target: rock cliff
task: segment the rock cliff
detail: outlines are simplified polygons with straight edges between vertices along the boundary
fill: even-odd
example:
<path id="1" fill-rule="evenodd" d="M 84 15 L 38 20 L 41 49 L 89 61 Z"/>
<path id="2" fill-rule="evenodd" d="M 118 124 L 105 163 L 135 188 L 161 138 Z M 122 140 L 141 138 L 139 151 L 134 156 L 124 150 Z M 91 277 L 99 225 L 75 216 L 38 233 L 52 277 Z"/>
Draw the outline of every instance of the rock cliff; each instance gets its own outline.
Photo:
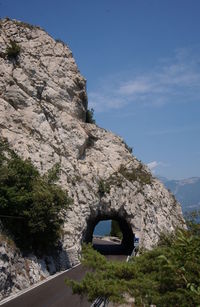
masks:
<path id="1" fill-rule="evenodd" d="M 87 99 L 85 79 L 81 76 L 70 50 L 61 40 L 55 40 L 42 29 L 13 20 L 3 19 L 0 24 L 0 137 L 8 141 L 10 147 L 25 159 L 29 157 L 41 173 L 45 172 L 58 162 L 61 167 L 59 183 L 63 188 L 68 190 L 69 194 L 73 199 L 73 204 L 66 214 L 66 221 L 64 226 L 62 242 L 63 247 L 62 262 L 64 268 L 77 263 L 83 241 L 90 242 L 95 225 L 98 221 L 104 219 L 115 219 L 119 221 L 124 237 L 125 243 L 136 234 L 140 239 L 141 244 L 148 248 L 157 242 L 161 230 L 174 230 L 176 226 L 183 223 L 181 208 L 174 198 L 157 179 L 153 178 L 148 169 L 130 153 L 127 146 L 120 137 L 93 124 L 86 123 Z M 15 56 L 10 56 L 8 50 L 13 43 L 20 48 Z"/>
<path id="2" fill-rule="evenodd" d="M 5 297 L 12 293 L 16 293 L 20 290 L 28 287 L 46 278 L 50 274 L 47 268 L 45 261 L 37 259 L 34 255 L 27 257 L 23 257 L 21 253 L 12 242 L 12 245 L 4 236 L 0 235 L 0 300 Z"/>

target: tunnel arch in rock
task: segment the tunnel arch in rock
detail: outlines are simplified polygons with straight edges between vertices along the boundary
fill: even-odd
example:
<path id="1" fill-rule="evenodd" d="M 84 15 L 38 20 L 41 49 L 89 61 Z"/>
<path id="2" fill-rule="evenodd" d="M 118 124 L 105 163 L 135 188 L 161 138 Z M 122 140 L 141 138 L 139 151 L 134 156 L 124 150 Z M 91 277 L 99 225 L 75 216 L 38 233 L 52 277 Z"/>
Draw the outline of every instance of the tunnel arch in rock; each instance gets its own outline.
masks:
<path id="1" fill-rule="evenodd" d="M 134 245 L 134 239 L 135 235 L 132 229 L 131 223 L 124 217 L 123 217 L 118 213 L 116 212 L 112 213 L 102 212 L 98 212 L 98 214 L 94 216 L 90 215 L 88 219 L 87 220 L 87 225 L 83 233 L 82 239 L 82 243 L 88 243 L 92 242 L 94 229 L 99 222 L 105 220 L 114 220 L 118 222 L 121 231 L 123 235 L 122 244 L 125 249 L 128 253 L 131 253 L 133 249 Z"/>
<path id="2" fill-rule="evenodd" d="M 1 124 L 0 137 L 8 142 L 9 147 L 17 153 L 23 159 L 30 159 L 42 175 L 47 172 L 58 163 L 60 167 L 59 184 L 64 190 L 68 190 L 70 196 L 73 200 L 73 205 L 64 213 L 66 220 L 63 226 L 61 246 L 58 252 L 60 269 L 66 269 L 80 262 L 81 243 L 87 241 L 97 222 L 108 218 L 118 220 L 126 235 L 126 239 L 135 235 L 140 238 L 140 245 L 148 249 L 157 243 L 161 231 L 165 230 L 174 231 L 177 226 L 184 227 L 185 223 L 182 214 L 181 208 L 171 193 L 164 188 L 163 184 L 151 175 L 147 167 L 134 157 L 125 143 L 120 137 L 96 125 L 85 122 L 85 114 L 87 110 L 86 93 L 86 80 L 81 76 L 70 50 L 66 45 L 62 45 L 62 54 L 60 54 L 60 47 L 48 34 L 39 28 L 30 26 L 13 20 L 4 19 L 1 23 L 2 47 L 5 51 L 11 37 L 19 36 L 23 49 L 23 55 L 20 59 L 20 68 L 14 69 L 13 74 L 10 74 L 11 63 L 5 58 L 1 57 L 0 68 L 4 73 L 0 79 L 0 87 L 3 91 L 0 101 L 0 118 Z M 42 97 L 42 108 L 38 100 L 36 87 L 44 85 L 42 80 L 46 80 L 46 84 Z M 102 179 L 105 184 L 109 184 L 109 191 L 105 191 L 104 195 L 99 194 L 99 184 Z M 19 108 L 14 109 L 10 101 L 19 104 Z M 11 82 L 14 86 L 6 86 Z M 44 42 L 48 49 L 44 48 Z"/>

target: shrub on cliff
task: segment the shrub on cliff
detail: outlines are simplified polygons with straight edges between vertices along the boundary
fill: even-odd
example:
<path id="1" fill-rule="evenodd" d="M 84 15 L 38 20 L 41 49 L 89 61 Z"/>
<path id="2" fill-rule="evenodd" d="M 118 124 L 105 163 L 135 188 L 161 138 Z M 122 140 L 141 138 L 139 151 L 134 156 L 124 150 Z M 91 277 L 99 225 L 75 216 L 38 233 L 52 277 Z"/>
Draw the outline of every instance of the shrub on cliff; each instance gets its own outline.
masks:
<path id="1" fill-rule="evenodd" d="M 48 174 L 41 176 L 37 170 L 29 160 L 24 161 L 7 147 L 5 155 L 5 144 L 0 142 L 0 216 L 3 226 L 12 236 L 18 246 L 24 249 L 31 249 L 35 251 L 47 250 L 58 242 L 59 236 L 60 238 L 61 227 L 64 221 L 64 217 L 62 213 L 62 209 L 66 209 L 71 201 L 68 196 L 66 191 L 64 191 L 58 186 L 54 184 L 58 167 L 54 167 Z"/>
<path id="2" fill-rule="evenodd" d="M 105 193 L 109 193 L 110 191 L 110 187 L 109 183 L 108 183 L 105 181 L 101 179 L 99 181 L 98 188 L 98 192 L 101 197 L 104 196 Z"/>
<path id="3" fill-rule="evenodd" d="M 20 53 L 21 49 L 19 45 L 14 41 L 13 42 L 11 39 L 10 44 L 6 49 L 6 54 L 9 59 L 17 59 L 17 58 Z"/>
<path id="4" fill-rule="evenodd" d="M 142 164 L 140 163 L 138 167 L 134 169 L 127 169 L 126 166 L 122 165 L 120 167 L 118 171 L 118 172 L 128 180 L 131 182 L 137 181 L 141 183 L 142 185 L 147 184 L 151 184 L 152 180 L 152 175 L 144 169 Z"/>
<path id="5" fill-rule="evenodd" d="M 95 124 L 96 122 L 94 118 L 94 110 L 92 107 L 90 110 L 89 108 L 86 112 L 86 123 L 88 123 Z"/>
<path id="6" fill-rule="evenodd" d="M 106 260 L 105 257 L 99 254 L 90 247 L 84 247 L 82 259 L 83 264 L 90 268 L 91 272 L 87 273 L 81 282 L 76 282 L 72 280 L 66 280 L 67 284 L 71 286 L 74 293 L 83 294 L 87 295 L 90 301 L 99 296 L 103 296 L 115 302 L 122 302 L 127 294 L 135 298 L 135 306 L 145 306 L 156 305 L 157 307 L 180 306 L 200 306 L 200 246 L 199 225 L 193 226 L 188 230 L 178 230 L 175 235 L 162 236 L 161 240 L 157 247 L 150 251 L 145 251 L 138 257 L 134 257 L 129 263 L 125 262 L 111 262 Z"/>

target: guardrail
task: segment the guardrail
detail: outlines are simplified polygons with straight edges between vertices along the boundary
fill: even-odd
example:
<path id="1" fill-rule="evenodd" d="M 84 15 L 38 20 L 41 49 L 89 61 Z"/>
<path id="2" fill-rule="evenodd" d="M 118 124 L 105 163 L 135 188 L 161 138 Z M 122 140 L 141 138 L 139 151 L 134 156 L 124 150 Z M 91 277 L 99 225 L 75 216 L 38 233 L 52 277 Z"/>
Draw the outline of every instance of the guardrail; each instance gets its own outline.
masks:
<path id="1" fill-rule="evenodd" d="M 109 303 L 108 299 L 107 299 L 103 297 L 99 297 L 92 303 L 91 307 L 104 307 L 108 306 L 108 301 Z"/>
<path id="2" fill-rule="evenodd" d="M 131 255 L 128 255 L 126 261 L 127 262 L 128 262 L 132 259 L 130 258 L 136 257 L 136 256 L 138 252 L 138 248 L 136 248 L 134 247 L 132 252 Z"/>

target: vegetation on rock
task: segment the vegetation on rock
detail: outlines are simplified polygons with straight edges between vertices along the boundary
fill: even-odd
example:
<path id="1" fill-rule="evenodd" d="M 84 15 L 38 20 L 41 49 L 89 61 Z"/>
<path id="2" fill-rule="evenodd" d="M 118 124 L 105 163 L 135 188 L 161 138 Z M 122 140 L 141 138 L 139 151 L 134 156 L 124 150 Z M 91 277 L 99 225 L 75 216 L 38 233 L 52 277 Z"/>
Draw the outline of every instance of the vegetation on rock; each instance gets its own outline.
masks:
<path id="1" fill-rule="evenodd" d="M 86 123 L 88 123 L 95 124 L 96 122 L 94 118 L 94 110 L 92 107 L 90 110 L 89 108 L 86 112 Z"/>
<path id="2" fill-rule="evenodd" d="M 6 49 L 6 54 L 9 59 L 17 59 L 17 58 L 20 53 L 21 49 L 19 45 L 14 41 L 13 42 L 11 39 L 10 44 Z"/>
<path id="3" fill-rule="evenodd" d="M 72 280 L 67 280 L 66 284 L 72 287 L 74 293 L 82 294 L 86 294 L 89 300 L 92 300 L 99 296 L 104 296 L 114 302 L 123 302 L 127 294 L 135 298 L 135 306 L 149 306 L 153 304 L 158 307 L 179 306 L 200 306 L 200 224 L 190 220 L 188 230 L 178 229 L 175 234 L 162 235 L 158 245 L 153 250 L 141 252 L 139 257 L 135 257 L 129 262 L 108 262 L 104 256 L 93 250 L 91 246 L 84 246 L 82 260 L 83 264 L 90 268 L 90 272 L 87 273 L 81 282 L 76 282 Z"/>
<path id="4" fill-rule="evenodd" d="M 124 144 L 126 149 L 132 154 L 133 152 L 133 148 L 128 145 L 124 139 L 123 142 Z"/>
<path id="5" fill-rule="evenodd" d="M 142 184 L 151 184 L 152 180 L 152 175 L 144 169 L 142 164 L 141 164 L 137 167 L 139 168 L 132 169 L 128 169 L 123 165 L 121 165 L 118 172 L 122 175 L 129 181 L 138 181 Z"/>
<path id="6" fill-rule="evenodd" d="M 57 164 L 45 175 L 41 176 L 29 159 L 24 161 L 11 150 L 8 147 L 5 143 L 0 142 L 0 216 L 3 227 L 11 235 L 18 247 L 30 250 L 37 252 L 48 249 L 56 245 L 60 237 L 61 231 L 61 227 L 64 221 L 64 217 L 62 210 L 67 208 L 71 201 L 66 192 L 54 183 L 57 179 L 59 168 Z"/>
<path id="7" fill-rule="evenodd" d="M 138 167 L 136 168 L 129 169 L 124 165 L 120 165 L 118 171 L 113 173 L 108 179 L 104 180 L 101 179 L 99 182 L 98 191 L 100 195 L 101 196 L 102 196 L 106 193 L 110 193 L 111 186 L 115 186 L 122 187 L 123 178 L 131 182 L 138 181 L 141 185 L 150 184 L 152 183 L 152 177 L 151 173 L 150 173 L 144 169 L 142 164 L 140 163 Z"/>
<path id="8" fill-rule="evenodd" d="M 98 188 L 98 192 L 101 197 L 106 193 L 109 193 L 110 191 L 110 186 L 108 182 L 101 179 L 100 178 Z"/>
<path id="9" fill-rule="evenodd" d="M 58 38 L 54 40 L 57 42 L 55 43 L 62 43 L 60 44 L 65 45 L 65 43 L 63 42 L 64 41 Z"/>

